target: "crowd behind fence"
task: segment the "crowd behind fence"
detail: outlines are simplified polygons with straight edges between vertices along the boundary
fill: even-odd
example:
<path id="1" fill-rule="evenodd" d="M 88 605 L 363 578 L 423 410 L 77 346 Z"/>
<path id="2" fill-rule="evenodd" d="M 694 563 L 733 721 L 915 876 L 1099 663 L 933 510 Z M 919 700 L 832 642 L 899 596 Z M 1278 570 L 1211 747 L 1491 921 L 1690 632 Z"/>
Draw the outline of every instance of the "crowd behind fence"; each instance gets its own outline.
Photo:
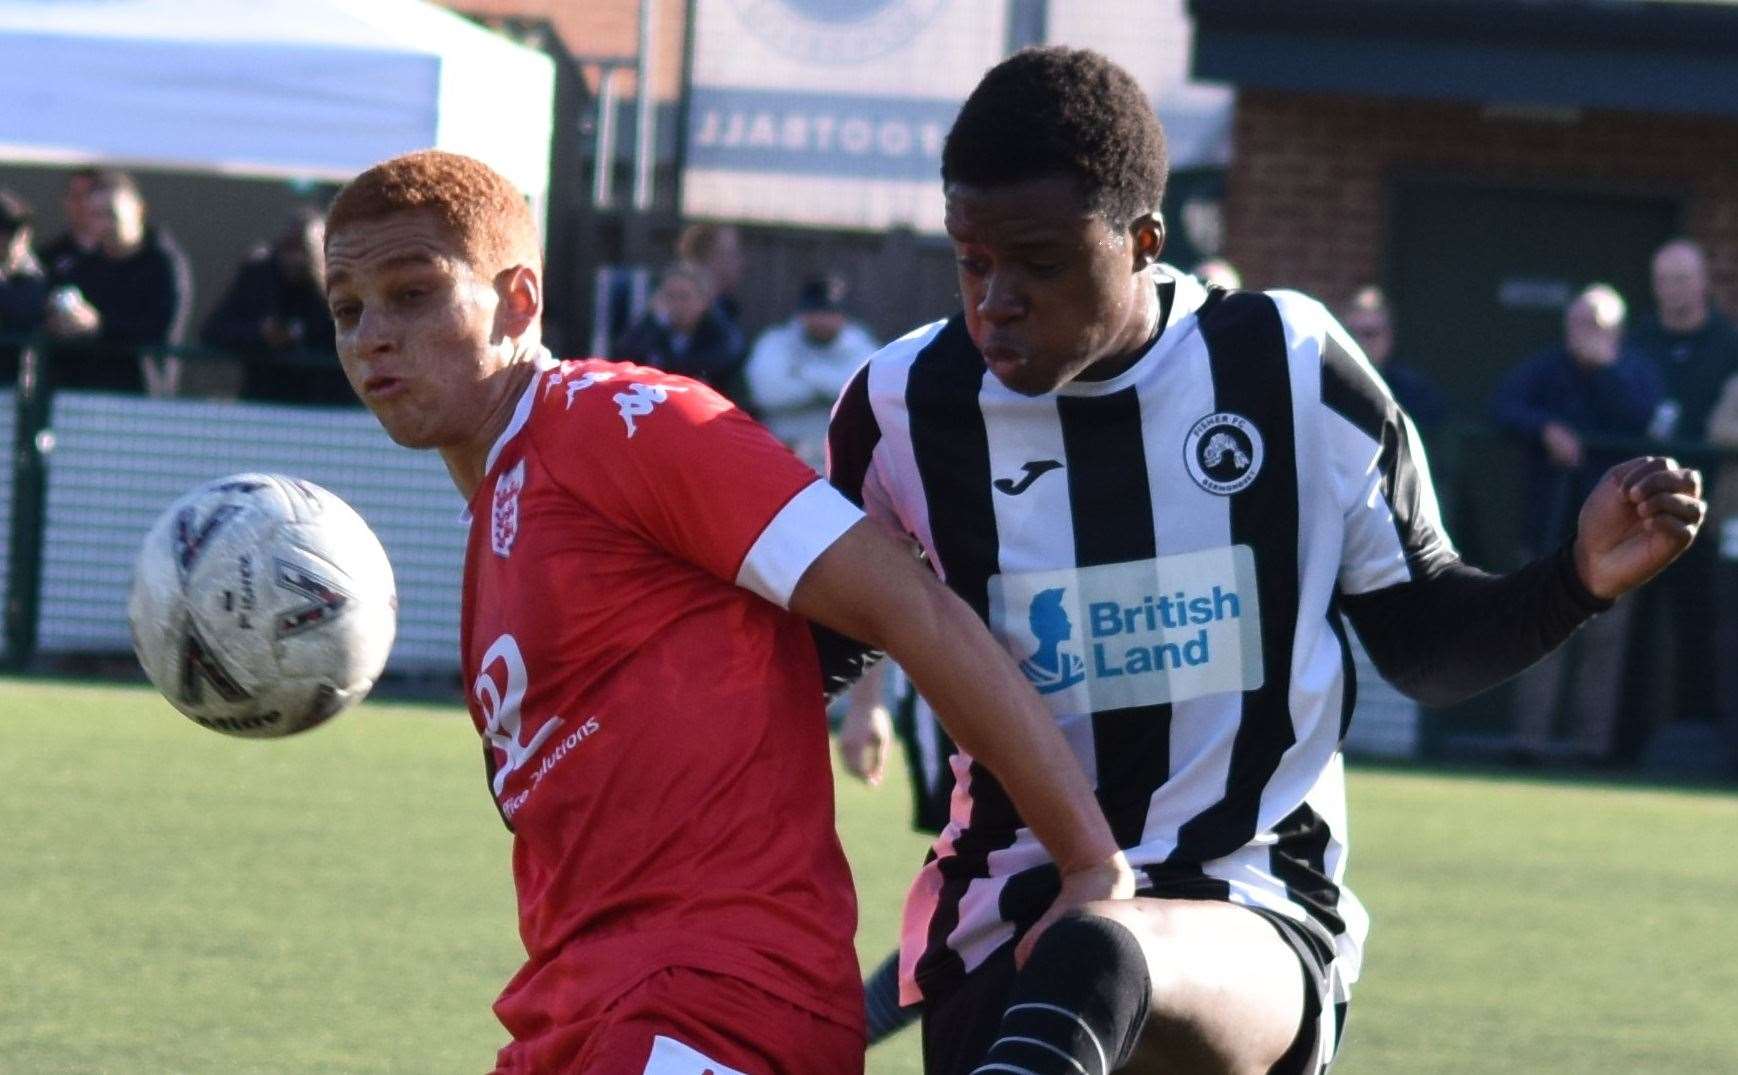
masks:
<path id="1" fill-rule="evenodd" d="M 68 232 L 39 248 L 32 245 L 32 211 L 0 190 L 0 444 L 10 457 L 0 480 L 0 557 L 6 589 L 0 649 L 11 668 L 68 654 L 126 651 L 125 596 L 136 543 L 161 508 L 197 482 L 247 469 L 287 471 L 327 486 L 354 504 L 378 531 L 399 573 L 402 623 L 388 673 L 450 673 L 455 663 L 463 538 L 449 481 L 436 457 L 396 450 L 350 392 L 339 365 L 323 287 L 323 218 L 303 208 L 245 261 L 190 345 L 188 273 L 171 236 L 152 222 L 131 176 L 89 167 L 69 174 L 63 206 Z M 1706 260 L 1696 243 L 1676 239 L 1654 255 L 1655 313 L 1631 323 L 1623 296 L 1600 284 L 1583 289 L 1565 309 L 1562 339 L 1517 362 L 1473 421 L 1465 407 L 1452 419 L 1443 388 L 1405 359 L 1385 296 L 1366 287 L 1338 309 L 1346 328 L 1412 416 L 1433 460 L 1450 527 L 1472 562 L 1507 569 L 1544 553 L 1573 535 L 1577 508 L 1609 464 L 1635 454 L 1671 453 L 1706 473 L 1715 510 L 1701 542 L 1660 580 L 1588 629 L 1565 660 L 1525 675 L 1516 691 L 1514 760 L 1537 763 L 1570 742 L 1583 762 L 1633 761 L 1654 726 L 1687 718 L 1723 727 L 1738 761 L 1738 542 L 1738 332 L 1710 303 Z M 736 227 L 699 222 L 684 229 L 650 290 L 608 317 L 607 354 L 702 379 L 745 407 L 819 470 L 830 404 L 877 342 L 854 317 L 841 279 L 817 274 L 791 297 L 787 321 L 744 327 L 739 298 L 751 273 Z M 1387 719 L 1367 721 L 1387 744 L 1420 742 L 1397 699 Z M 1237 287 L 1235 267 L 1218 260 L 1193 270 L 1211 285 Z"/>
<path id="2" fill-rule="evenodd" d="M 0 337 L 25 355 L 18 384 L 0 388 L 0 535 L 0 577 L 7 581 L 0 641 L 9 668 L 44 667 L 77 657 L 127 654 L 131 645 L 125 611 L 132 564 L 145 531 L 169 502 L 202 481 L 241 471 L 280 471 L 323 484 L 354 505 L 379 535 L 393 563 L 400 596 L 400 628 L 386 671 L 396 677 L 450 677 L 456 668 L 464 526 L 449 479 L 437 456 L 394 447 L 371 416 L 361 409 L 193 399 L 160 399 L 81 389 L 54 390 L 39 371 L 47 365 L 39 341 Z M 1681 609 L 1654 600 L 1624 643 L 1624 704 L 1630 739 L 1644 739 L 1663 723 L 1682 718 L 1727 727 L 1732 720 L 1732 645 L 1738 637 L 1738 520 L 1713 520 L 1703 540 L 1709 555 L 1675 568 L 1689 574 L 1688 586 L 1712 595 L 1706 623 L 1682 623 Z M 1435 476 L 1450 526 L 1471 560 L 1495 564 L 1518 558 L 1531 537 L 1512 506 L 1527 493 L 1520 487 L 1517 444 L 1487 423 L 1450 423 L 1430 434 Z M 1432 746 L 1411 703 L 1382 685 L 1366 661 L 1360 660 L 1360 705 L 1352 744 L 1368 753 L 1411 757 Z M 1700 466 L 1711 482 L 1725 468 L 1738 468 L 1738 452 L 1701 443 L 1593 437 L 1585 441 L 1589 457 L 1667 452 Z M 1706 696 L 1669 691 L 1661 681 L 1687 679 L 1677 648 L 1687 628 L 1718 639 Z M 1574 504 L 1564 498 L 1552 529 L 1572 533 Z"/>

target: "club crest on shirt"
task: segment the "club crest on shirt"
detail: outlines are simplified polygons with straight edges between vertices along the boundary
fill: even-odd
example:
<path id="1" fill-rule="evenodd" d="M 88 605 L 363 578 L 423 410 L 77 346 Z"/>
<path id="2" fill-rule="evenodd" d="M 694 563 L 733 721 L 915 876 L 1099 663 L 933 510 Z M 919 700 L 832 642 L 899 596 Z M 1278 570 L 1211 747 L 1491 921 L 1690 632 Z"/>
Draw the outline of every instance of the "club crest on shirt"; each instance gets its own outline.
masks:
<path id="1" fill-rule="evenodd" d="M 1200 488 L 1215 495 L 1230 496 L 1245 489 L 1254 482 L 1261 468 L 1264 455 L 1263 441 L 1259 430 L 1246 418 L 1231 412 L 1216 412 L 1203 417 L 1191 426 L 1184 445 L 1184 461 L 1190 476 Z"/>
<path id="2" fill-rule="evenodd" d="M 525 465 L 523 459 L 498 477 L 494 490 L 491 517 L 491 547 L 496 555 L 505 558 L 509 556 L 519 528 L 519 497 L 524 485 Z"/>

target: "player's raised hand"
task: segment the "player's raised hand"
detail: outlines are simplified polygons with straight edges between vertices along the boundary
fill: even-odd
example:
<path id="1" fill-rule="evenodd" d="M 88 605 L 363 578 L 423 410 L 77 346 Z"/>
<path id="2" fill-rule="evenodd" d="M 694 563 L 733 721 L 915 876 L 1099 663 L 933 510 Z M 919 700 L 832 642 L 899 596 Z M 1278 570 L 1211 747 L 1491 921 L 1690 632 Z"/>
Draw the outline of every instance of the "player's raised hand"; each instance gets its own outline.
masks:
<path id="1" fill-rule="evenodd" d="M 1016 966 L 1023 966 L 1043 932 L 1064 915 L 1096 901 L 1133 898 L 1136 890 L 1134 875 L 1125 857 L 1120 852 L 1111 859 L 1099 864 L 1063 874 L 1060 893 L 1042 917 L 1022 938 L 1015 951 Z"/>
<path id="2" fill-rule="evenodd" d="M 1591 594 L 1604 599 L 1614 599 L 1654 577 L 1689 547 L 1707 514 L 1700 473 L 1665 457 L 1650 456 L 1629 460 L 1609 469 L 1581 508 L 1574 550 L 1575 567 Z"/>

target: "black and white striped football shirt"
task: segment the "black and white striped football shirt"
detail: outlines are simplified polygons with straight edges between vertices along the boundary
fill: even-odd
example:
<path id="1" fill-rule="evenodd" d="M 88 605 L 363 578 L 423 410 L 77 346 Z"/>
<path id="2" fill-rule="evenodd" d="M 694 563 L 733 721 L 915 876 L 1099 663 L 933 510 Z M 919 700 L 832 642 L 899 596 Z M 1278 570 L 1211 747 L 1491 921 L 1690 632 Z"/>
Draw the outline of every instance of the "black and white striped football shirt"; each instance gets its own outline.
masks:
<path id="1" fill-rule="evenodd" d="M 1268 908 L 1303 924 L 1334 958 L 1337 1001 L 1357 976 L 1367 916 L 1342 881 L 1347 851 L 1341 745 L 1355 690 L 1339 607 L 1343 596 L 1394 587 L 1453 559 L 1415 433 L 1367 362 L 1319 303 L 1294 293 L 1208 292 L 1191 278 L 1161 266 L 1154 274 L 1165 307 L 1162 332 L 1141 359 L 1113 380 L 1072 383 L 1039 398 L 1017 395 L 989 375 L 959 316 L 921 328 L 873 355 L 841 397 L 832 422 L 829 467 L 833 482 L 875 517 L 916 537 L 948 584 L 983 618 L 1052 708 L 1145 888 L 1162 895 L 1212 897 Z M 903 999 L 948 988 L 1037 919 L 1058 891 L 1057 871 L 992 776 L 961 753 L 950 821 L 907 900 Z"/>

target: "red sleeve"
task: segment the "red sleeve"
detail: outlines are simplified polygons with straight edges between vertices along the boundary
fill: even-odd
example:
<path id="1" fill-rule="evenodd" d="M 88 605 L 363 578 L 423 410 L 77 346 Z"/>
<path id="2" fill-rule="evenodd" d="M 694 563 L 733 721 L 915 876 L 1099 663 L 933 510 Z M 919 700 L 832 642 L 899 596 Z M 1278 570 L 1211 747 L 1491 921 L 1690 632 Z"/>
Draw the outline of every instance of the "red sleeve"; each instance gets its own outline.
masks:
<path id="1" fill-rule="evenodd" d="M 792 555 L 814 557 L 820 549 L 790 549 L 790 541 L 774 541 L 769 529 L 816 530 L 814 509 L 784 513 L 787 506 L 808 504 L 816 498 L 804 492 L 819 480 L 814 472 L 757 423 L 706 385 L 652 369 L 624 364 L 589 363 L 565 367 L 559 382 L 546 387 L 541 405 L 558 410 L 539 425 L 561 433 L 541 453 L 556 479 L 609 519 L 657 547 L 698 566 L 722 580 L 762 591 L 744 565 L 752 550 L 778 546 L 787 564 Z M 823 549 L 843 530 L 824 534 Z"/>

